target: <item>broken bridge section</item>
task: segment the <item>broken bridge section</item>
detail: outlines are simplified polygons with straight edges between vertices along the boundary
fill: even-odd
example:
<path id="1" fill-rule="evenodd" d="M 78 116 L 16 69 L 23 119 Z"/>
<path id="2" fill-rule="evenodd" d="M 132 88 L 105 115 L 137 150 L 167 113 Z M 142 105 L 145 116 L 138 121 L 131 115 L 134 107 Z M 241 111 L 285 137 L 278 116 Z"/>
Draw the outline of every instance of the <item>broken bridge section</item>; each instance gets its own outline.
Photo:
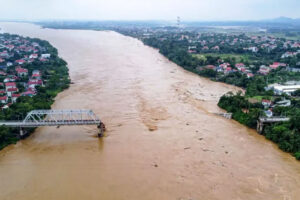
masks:
<path id="1" fill-rule="evenodd" d="M 290 120 L 290 118 L 288 117 L 260 117 L 257 122 L 257 132 L 261 134 L 263 133 L 264 127 L 265 124 L 269 124 L 281 122 L 286 122 Z"/>

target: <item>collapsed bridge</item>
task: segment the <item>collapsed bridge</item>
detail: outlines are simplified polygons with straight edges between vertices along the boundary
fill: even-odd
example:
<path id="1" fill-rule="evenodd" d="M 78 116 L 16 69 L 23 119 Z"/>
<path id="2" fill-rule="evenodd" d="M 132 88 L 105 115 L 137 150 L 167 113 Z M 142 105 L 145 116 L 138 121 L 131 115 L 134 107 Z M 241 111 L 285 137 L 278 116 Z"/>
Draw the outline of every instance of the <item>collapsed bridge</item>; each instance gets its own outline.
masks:
<path id="1" fill-rule="evenodd" d="M 34 110 L 29 112 L 23 121 L 0 121 L 0 126 L 15 127 L 20 127 L 20 137 L 26 134 L 23 128 L 29 128 L 45 126 L 68 126 L 91 125 L 97 125 L 99 132 L 97 136 L 102 137 L 105 130 L 105 126 L 92 110 Z"/>

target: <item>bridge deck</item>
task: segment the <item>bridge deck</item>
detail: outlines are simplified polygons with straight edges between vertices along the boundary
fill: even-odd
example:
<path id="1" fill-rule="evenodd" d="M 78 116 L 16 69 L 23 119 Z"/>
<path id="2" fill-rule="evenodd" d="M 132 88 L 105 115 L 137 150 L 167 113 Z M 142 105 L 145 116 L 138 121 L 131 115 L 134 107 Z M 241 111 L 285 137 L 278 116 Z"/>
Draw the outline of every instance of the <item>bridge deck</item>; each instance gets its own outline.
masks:
<path id="1" fill-rule="evenodd" d="M 281 122 L 285 122 L 290 120 L 290 118 L 286 117 L 270 117 L 272 118 L 262 117 L 264 118 L 259 118 L 259 121 L 263 123 L 270 123 Z"/>
<path id="2" fill-rule="evenodd" d="M 3 126 L 14 127 L 30 127 L 49 126 L 66 126 L 85 125 L 100 125 L 102 121 L 98 120 L 67 120 L 55 121 L 49 120 L 47 121 L 38 121 L 40 122 L 32 121 L 25 121 L 27 122 L 21 121 L 17 121 L 1 122 L 0 120 L 0 126 L 5 125 Z"/>

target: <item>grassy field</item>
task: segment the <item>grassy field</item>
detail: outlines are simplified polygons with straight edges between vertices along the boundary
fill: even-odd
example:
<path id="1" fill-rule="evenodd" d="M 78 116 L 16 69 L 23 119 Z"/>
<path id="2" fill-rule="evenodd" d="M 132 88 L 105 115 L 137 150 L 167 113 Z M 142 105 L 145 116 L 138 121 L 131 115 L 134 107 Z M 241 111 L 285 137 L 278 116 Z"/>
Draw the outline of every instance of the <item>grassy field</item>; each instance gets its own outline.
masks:
<path id="1" fill-rule="evenodd" d="M 253 96 L 255 97 L 248 98 L 248 101 L 251 103 L 258 103 L 262 101 L 263 97 L 264 96 Z"/>
<path id="2" fill-rule="evenodd" d="M 207 61 L 206 57 L 209 56 L 213 56 L 215 57 L 220 56 L 220 58 L 224 60 L 224 59 L 229 58 L 235 58 L 236 60 L 236 62 L 240 62 L 244 61 L 244 62 L 251 59 L 248 55 L 232 54 L 227 54 L 211 53 L 208 53 L 204 54 L 194 54 L 193 56 L 201 60 Z"/>
<path id="3" fill-rule="evenodd" d="M 257 32 L 253 32 L 251 33 L 247 33 L 248 36 L 266 36 L 264 35 L 272 36 L 278 38 L 284 38 L 288 40 L 300 40 L 300 36 L 299 34 L 295 36 L 287 36 L 283 33 L 263 33 Z"/>

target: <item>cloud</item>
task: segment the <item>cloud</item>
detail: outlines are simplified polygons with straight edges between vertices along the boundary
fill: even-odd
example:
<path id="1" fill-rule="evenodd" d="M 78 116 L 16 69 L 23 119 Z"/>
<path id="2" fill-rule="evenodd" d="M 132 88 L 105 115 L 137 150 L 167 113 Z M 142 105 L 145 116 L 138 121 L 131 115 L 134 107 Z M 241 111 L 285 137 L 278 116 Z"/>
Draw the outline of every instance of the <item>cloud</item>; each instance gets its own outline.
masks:
<path id="1" fill-rule="evenodd" d="M 0 0 L 0 19 L 19 19 L 28 20 L 51 19 L 71 19 L 120 20 L 134 20 L 157 19 L 174 20 L 179 15 L 184 20 L 241 20 L 273 18 L 280 16 L 285 16 L 297 18 L 300 17 L 300 0 L 44 0 Z"/>

